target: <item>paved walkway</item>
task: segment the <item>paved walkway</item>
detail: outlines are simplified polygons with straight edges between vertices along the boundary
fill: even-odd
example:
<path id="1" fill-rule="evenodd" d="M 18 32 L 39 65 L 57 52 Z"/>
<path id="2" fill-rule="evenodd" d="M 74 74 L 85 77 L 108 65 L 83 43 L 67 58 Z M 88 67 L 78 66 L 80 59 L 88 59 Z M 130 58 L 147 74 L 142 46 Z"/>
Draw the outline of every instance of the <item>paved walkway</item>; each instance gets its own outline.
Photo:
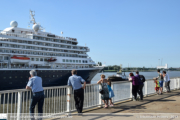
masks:
<path id="1" fill-rule="evenodd" d="M 82 116 L 73 115 L 72 118 L 64 118 L 58 117 L 60 118 L 46 119 L 47 120 L 60 120 L 58 119 L 67 120 L 71 120 L 69 119 L 78 120 L 116 120 L 120 119 L 125 120 L 133 120 L 131 119 L 137 120 L 141 119 L 141 120 L 145 119 L 146 120 L 154 120 L 158 119 L 167 120 L 180 120 L 180 94 L 180 90 L 177 90 L 170 93 L 165 93 L 162 95 L 154 95 L 146 97 L 143 102 L 137 101 L 128 101 L 119 103 L 114 106 L 107 109 L 101 108 L 96 108 L 89 110 L 85 110 Z M 179 114 L 175 114 L 175 113 L 179 113 Z"/>

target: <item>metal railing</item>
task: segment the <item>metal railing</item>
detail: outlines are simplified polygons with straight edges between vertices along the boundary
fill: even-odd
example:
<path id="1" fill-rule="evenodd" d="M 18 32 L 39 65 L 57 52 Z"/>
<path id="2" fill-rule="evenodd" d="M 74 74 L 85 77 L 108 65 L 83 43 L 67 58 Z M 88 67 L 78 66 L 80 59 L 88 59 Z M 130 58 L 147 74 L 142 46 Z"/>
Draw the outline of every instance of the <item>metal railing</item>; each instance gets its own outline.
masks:
<path id="1" fill-rule="evenodd" d="M 44 113 L 43 115 L 55 114 L 64 113 L 69 113 L 76 110 L 75 108 L 74 95 L 72 87 L 66 86 L 59 86 L 61 87 L 55 86 L 57 87 L 44 87 L 44 92 L 45 96 L 43 109 Z M 31 91 L 23 89 L 18 89 L 16 90 L 12 90 L 0 91 L 0 113 L 3 113 L 16 114 L 17 116 L 22 113 L 29 113 L 29 108 L 31 100 L 31 95 L 32 95 Z M 84 92 L 84 109 L 87 109 L 93 107 L 102 106 L 101 95 L 100 93 L 99 95 L 99 90 L 101 86 L 98 84 L 88 84 L 85 89 Z M 115 103 L 120 101 L 127 100 L 132 98 L 132 84 L 131 82 L 123 81 L 125 82 L 120 81 L 122 82 L 112 82 L 111 88 L 113 89 L 115 96 L 112 100 Z M 153 80 L 146 80 L 144 84 L 143 92 L 144 96 L 146 96 L 151 94 L 155 94 L 155 84 Z M 171 91 L 172 90 L 180 89 L 180 78 L 172 78 L 170 84 Z M 36 114 L 38 111 L 36 106 L 35 111 Z M 20 117 L 16 119 L 20 120 Z"/>
<path id="2" fill-rule="evenodd" d="M 0 29 L 0 34 L 10 36 L 17 37 L 26 38 L 33 39 L 33 34 L 29 35 L 16 32 L 12 33 L 13 32 L 5 32 L 1 30 Z M 65 37 L 57 36 L 53 37 L 56 39 L 57 39 L 71 40 L 73 43 L 74 41 L 77 42 L 77 39 L 75 38 Z M 48 37 L 46 34 L 42 34 L 38 33 L 38 35 L 46 37 Z M 35 33 L 34 35 L 36 36 Z M 41 40 L 41 39 L 40 38 L 40 40 Z"/>

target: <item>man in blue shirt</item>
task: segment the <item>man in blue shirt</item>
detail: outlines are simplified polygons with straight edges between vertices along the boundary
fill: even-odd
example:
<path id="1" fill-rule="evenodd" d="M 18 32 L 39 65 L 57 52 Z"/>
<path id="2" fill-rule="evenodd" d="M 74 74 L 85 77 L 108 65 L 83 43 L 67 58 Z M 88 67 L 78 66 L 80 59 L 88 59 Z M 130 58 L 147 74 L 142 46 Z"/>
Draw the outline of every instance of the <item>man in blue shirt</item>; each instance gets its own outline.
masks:
<path id="1" fill-rule="evenodd" d="M 36 120 L 33 118 L 34 114 L 34 109 L 37 103 L 38 103 L 38 113 L 42 115 L 43 111 L 44 95 L 44 93 L 42 85 L 42 81 L 41 77 L 39 77 L 37 76 L 37 72 L 35 70 L 31 70 L 30 73 L 31 77 L 29 77 L 29 81 L 26 87 L 26 89 L 28 89 L 32 90 L 33 95 L 31 99 L 30 109 L 30 113 L 32 117 L 32 119 L 30 120 Z"/>
<path id="2" fill-rule="evenodd" d="M 165 92 L 170 92 L 170 82 L 169 75 L 165 72 L 167 71 L 163 71 L 163 76 L 165 84 L 165 87 L 167 91 Z"/>
<path id="3" fill-rule="evenodd" d="M 74 91 L 75 106 L 78 112 L 78 113 L 82 113 L 83 108 L 84 96 L 84 91 L 86 84 L 85 80 L 83 79 L 81 78 L 83 77 L 77 76 L 77 72 L 76 70 L 72 70 L 72 72 L 71 70 L 72 76 L 69 77 L 68 82 L 68 86 L 72 86 Z M 84 83 L 83 88 L 81 84 L 81 83 Z"/>

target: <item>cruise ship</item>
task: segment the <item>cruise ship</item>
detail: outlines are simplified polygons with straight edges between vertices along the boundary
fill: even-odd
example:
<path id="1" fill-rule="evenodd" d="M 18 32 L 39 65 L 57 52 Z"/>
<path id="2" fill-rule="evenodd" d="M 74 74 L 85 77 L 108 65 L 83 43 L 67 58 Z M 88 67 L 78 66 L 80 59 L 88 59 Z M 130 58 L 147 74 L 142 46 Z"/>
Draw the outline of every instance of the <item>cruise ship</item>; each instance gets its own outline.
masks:
<path id="1" fill-rule="evenodd" d="M 48 32 L 44 31 L 41 25 L 37 24 L 34 17 L 34 12 L 30 10 L 31 23 L 33 24 L 32 29 L 19 28 L 17 21 L 10 21 L 10 27 L 0 31 L 0 90 L 21 89 L 25 88 L 30 76 L 29 71 L 35 69 L 40 77 L 42 78 L 43 82 L 43 87 L 54 86 L 67 85 L 68 78 L 71 76 L 71 70 L 75 68 L 78 72 L 78 75 L 85 79 L 87 83 L 90 83 L 92 78 L 99 72 L 104 68 L 98 65 L 86 54 L 91 50 L 86 46 L 79 46 L 76 38 L 59 36 Z"/>

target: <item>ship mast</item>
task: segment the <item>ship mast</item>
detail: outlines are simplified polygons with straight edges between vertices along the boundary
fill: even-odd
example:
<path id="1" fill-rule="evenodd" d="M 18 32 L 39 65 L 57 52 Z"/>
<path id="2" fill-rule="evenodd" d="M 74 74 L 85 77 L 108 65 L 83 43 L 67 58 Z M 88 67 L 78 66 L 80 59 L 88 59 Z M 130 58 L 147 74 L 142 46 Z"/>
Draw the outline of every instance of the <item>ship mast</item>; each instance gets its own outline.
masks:
<path id="1" fill-rule="evenodd" d="M 30 9 L 30 18 L 31 16 L 30 23 L 32 23 L 34 26 L 35 24 L 39 25 L 39 30 L 44 30 L 45 32 L 45 28 L 44 28 L 39 24 L 41 23 L 36 23 L 34 16 L 35 16 L 35 11 L 31 11 Z"/>
<path id="2" fill-rule="evenodd" d="M 31 18 L 30 22 L 34 24 L 36 24 L 35 17 L 34 19 L 35 14 L 35 10 L 34 12 L 30 10 L 30 14 Z"/>

